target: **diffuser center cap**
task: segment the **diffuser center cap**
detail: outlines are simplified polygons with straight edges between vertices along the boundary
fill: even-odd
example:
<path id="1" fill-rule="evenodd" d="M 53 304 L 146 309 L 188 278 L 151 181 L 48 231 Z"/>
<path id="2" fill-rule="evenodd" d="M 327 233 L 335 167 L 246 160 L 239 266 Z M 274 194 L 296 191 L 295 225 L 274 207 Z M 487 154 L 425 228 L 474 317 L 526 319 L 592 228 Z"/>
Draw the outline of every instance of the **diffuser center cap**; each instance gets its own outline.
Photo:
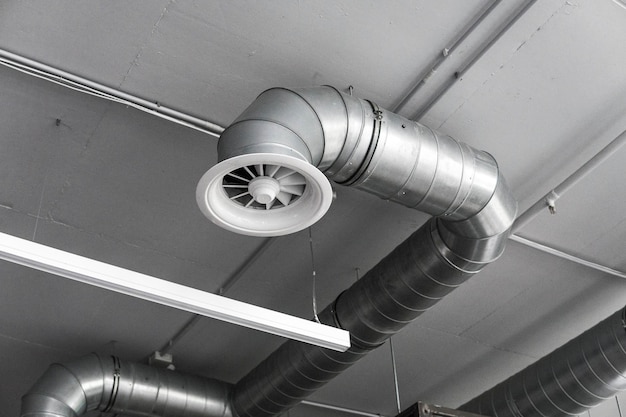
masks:
<path id="1" fill-rule="evenodd" d="M 249 184 L 249 192 L 257 203 L 264 204 L 268 204 L 274 200 L 280 191 L 280 183 L 276 179 L 266 176 L 260 176 L 251 180 Z"/>

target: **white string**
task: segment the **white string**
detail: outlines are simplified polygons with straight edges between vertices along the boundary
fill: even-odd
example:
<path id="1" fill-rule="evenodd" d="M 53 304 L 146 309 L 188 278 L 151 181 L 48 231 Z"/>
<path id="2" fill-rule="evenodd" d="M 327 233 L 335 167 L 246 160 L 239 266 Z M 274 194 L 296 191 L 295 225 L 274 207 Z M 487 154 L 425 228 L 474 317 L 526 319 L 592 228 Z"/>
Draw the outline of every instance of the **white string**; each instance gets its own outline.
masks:
<path id="1" fill-rule="evenodd" d="M 397 369 L 394 349 L 392 341 L 392 337 L 388 338 L 391 354 L 392 367 L 394 380 L 395 396 L 398 413 L 402 412 L 400 397 L 399 388 Z"/>
<path id="2" fill-rule="evenodd" d="M 309 236 L 309 243 L 311 259 L 312 269 L 312 303 L 314 318 L 317 323 L 321 323 L 320 322 L 317 312 L 316 288 L 316 272 L 314 252 L 313 245 L 312 232 L 312 228 L 310 227 L 308 228 Z"/>

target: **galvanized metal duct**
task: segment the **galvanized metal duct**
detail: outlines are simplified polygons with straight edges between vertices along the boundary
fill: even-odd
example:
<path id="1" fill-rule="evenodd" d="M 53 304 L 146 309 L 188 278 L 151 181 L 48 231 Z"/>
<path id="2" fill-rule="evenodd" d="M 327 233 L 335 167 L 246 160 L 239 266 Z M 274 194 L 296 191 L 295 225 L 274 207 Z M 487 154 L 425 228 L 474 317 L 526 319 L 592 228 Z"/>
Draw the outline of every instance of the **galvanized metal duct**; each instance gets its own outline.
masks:
<path id="1" fill-rule="evenodd" d="M 271 89 L 265 92 L 222 134 L 218 147 L 220 161 L 227 161 L 233 157 L 279 154 L 297 158 L 316 167 L 337 183 L 349 185 L 435 216 L 328 306 L 319 316 L 321 321 L 350 331 L 352 346 L 347 352 L 340 353 L 289 340 L 236 384 L 228 397 L 229 386 L 220 383 L 203 394 L 210 407 L 203 416 L 266 417 L 282 414 L 405 326 L 470 277 L 500 256 L 516 215 L 517 205 L 491 156 L 378 107 L 373 103 L 343 94 L 330 87 L 302 90 Z M 97 400 L 74 400 L 92 391 L 91 385 L 83 389 L 80 383 L 68 382 L 67 396 L 71 398 L 77 415 L 88 407 L 80 404 L 108 403 L 108 393 L 96 394 Z M 24 397 L 24 415 L 53 416 L 55 412 L 29 412 L 41 387 Z M 159 382 L 153 377 L 149 383 L 142 383 L 141 391 L 158 391 Z M 139 381 L 130 378 L 127 385 L 130 392 Z M 173 403 L 161 408 L 173 409 Z M 57 404 L 49 400 L 50 408 Z"/>
<path id="2" fill-rule="evenodd" d="M 482 235 L 492 236 L 507 229 L 511 215 L 516 209 L 516 202 L 509 194 L 492 156 L 434 131 L 427 127 L 380 108 L 374 103 L 341 93 L 332 87 L 291 90 L 276 88 L 265 91 L 223 132 L 218 143 L 218 157 L 221 162 L 244 155 L 284 155 L 298 158 L 318 168 L 329 178 L 339 184 L 353 186 L 381 197 L 436 216 L 442 216 L 449 222 L 464 220 L 480 213 L 480 217 L 469 222 L 480 229 Z M 501 187 L 502 206 L 488 205 L 497 187 Z"/>
<path id="3" fill-rule="evenodd" d="M 615 396 L 618 392 L 626 390 L 626 307 L 592 328 L 518 373 L 459 408 L 463 410 L 493 417 L 553 417 L 576 416 L 606 400 Z"/>
<path id="4" fill-rule="evenodd" d="M 48 369 L 22 399 L 21 417 L 75 417 L 94 410 L 109 412 L 168 417 L 232 417 L 229 399 L 231 385 L 223 382 L 183 374 L 167 370 L 121 361 L 114 357 L 103 357 L 93 354 L 67 364 L 52 364 Z"/>
<path id="5" fill-rule="evenodd" d="M 239 417 L 267 417 L 280 414 L 296 404 L 390 337 L 467 279 L 500 256 L 516 213 L 516 205 L 492 157 L 419 124 L 388 112 L 369 102 L 345 95 L 329 87 L 303 90 L 272 89 L 262 94 L 221 136 L 219 147 L 220 160 L 247 153 L 281 152 L 299 155 L 325 172 L 329 178 L 437 216 L 430 220 L 350 288 L 343 293 L 320 314 L 320 321 L 351 331 L 352 348 L 343 354 L 289 340 L 235 385 L 232 406 Z"/>

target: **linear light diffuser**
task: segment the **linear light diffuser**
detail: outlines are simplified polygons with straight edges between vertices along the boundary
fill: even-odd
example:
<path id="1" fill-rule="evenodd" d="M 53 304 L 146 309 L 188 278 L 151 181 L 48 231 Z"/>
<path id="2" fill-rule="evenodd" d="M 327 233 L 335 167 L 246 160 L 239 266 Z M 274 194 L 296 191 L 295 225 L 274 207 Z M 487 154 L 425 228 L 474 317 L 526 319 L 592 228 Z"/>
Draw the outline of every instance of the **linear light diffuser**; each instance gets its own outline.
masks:
<path id="1" fill-rule="evenodd" d="M 113 291 L 231 323 L 339 351 L 345 351 L 350 347 L 349 332 L 336 328 L 202 291 L 70 253 L 0 232 L 0 258 L 18 264 Z"/>

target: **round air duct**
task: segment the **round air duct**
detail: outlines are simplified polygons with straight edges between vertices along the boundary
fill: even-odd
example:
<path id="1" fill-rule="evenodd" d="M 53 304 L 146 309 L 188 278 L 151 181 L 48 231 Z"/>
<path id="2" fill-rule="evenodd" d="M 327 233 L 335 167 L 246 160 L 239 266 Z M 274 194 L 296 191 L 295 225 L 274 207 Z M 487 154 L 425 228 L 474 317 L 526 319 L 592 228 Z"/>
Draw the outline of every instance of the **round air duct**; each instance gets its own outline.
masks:
<path id="1" fill-rule="evenodd" d="M 218 163 L 203 175 L 198 184 L 196 195 L 198 205 L 205 216 L 221 227 L 237 233 L 254 236 L 278 236 L 296 232 L 309 226 L 321 218 L 329 208 L 332 201 L 332 188 L 329 181 L 322 172 L 309 163 L 293 156 L 269 153 L 253 153 L 235 156 Z"/>

